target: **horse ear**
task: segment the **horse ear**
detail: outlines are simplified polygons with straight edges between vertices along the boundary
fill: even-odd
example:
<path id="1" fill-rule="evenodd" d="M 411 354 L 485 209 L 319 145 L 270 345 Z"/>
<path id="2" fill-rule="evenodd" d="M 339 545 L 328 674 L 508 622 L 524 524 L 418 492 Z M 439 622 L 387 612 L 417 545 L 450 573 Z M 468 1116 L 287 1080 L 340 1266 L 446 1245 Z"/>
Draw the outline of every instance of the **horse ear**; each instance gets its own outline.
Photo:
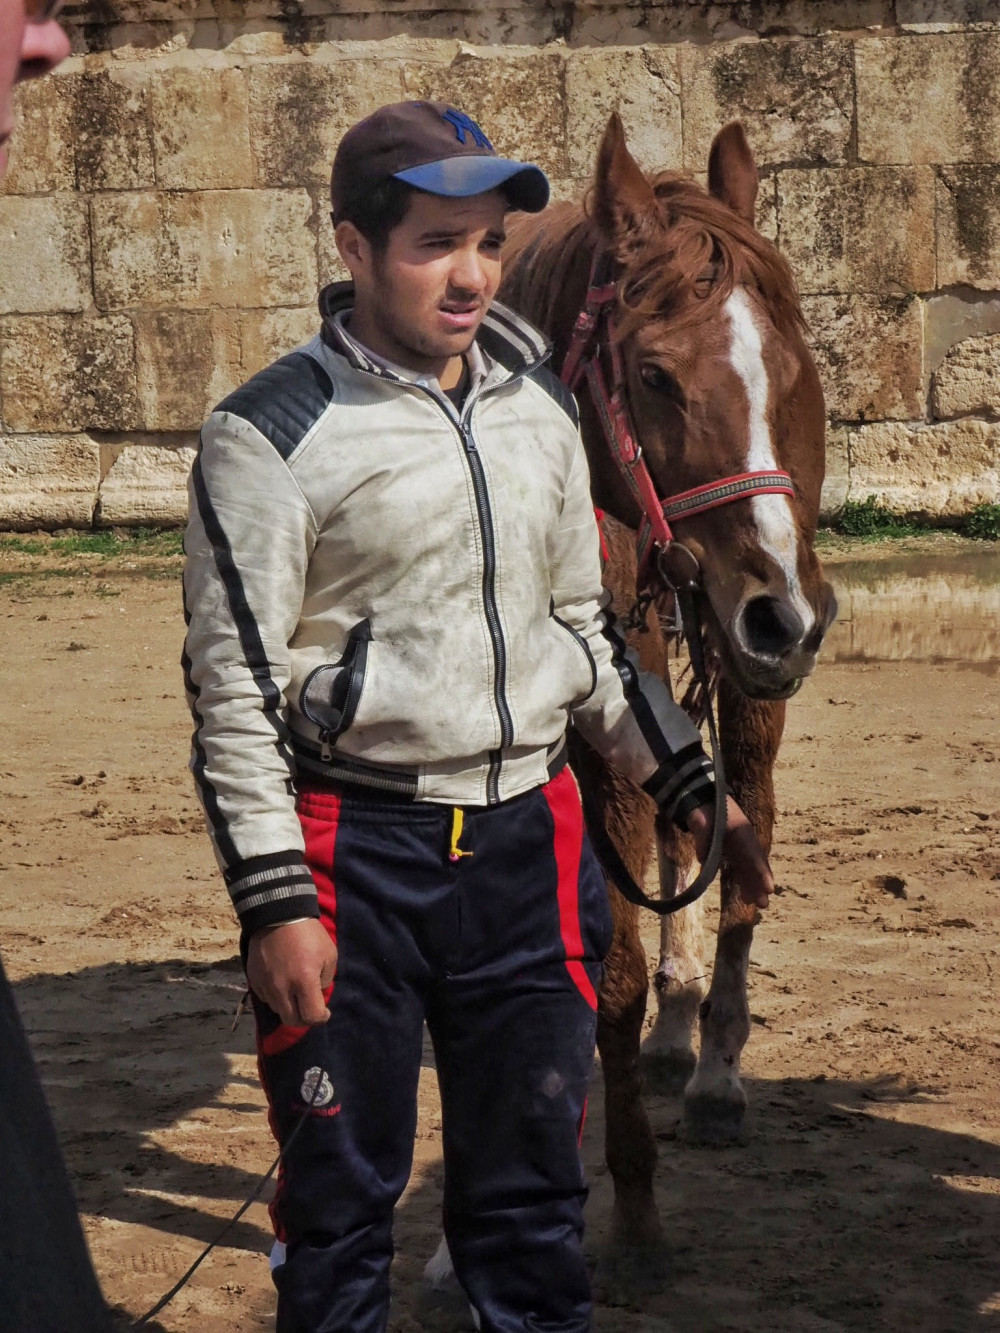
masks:
<path id="1" fill-rule="evenodd" d="M 759 181 L 756 162 L 743 126 L 738 120 L 725 125 L 714 138 L 710 151 L 708 169 L 709 192 L 752 225 L 755 220 L 755 206 Z"/>
<path id="2" fill-rule="evenodd" d="M 606 241 L 620 259 L 646 240 L 661 224 L 658 206 L 652 187 L 628 150 L 623 123 L 615 111 L 610 117 L 599 147 L 590 213 Z"/>

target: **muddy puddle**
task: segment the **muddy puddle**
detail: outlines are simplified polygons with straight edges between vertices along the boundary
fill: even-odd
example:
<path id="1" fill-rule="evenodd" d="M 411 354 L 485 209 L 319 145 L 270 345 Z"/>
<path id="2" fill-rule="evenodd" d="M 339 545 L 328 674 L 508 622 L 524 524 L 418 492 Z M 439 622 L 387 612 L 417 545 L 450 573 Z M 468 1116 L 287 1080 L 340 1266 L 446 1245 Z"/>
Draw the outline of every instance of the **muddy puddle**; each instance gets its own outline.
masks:
<path id="1" fill-rule="evenodd" d="M 828 637 L 824 652 L 824 660 L 840 662 L 908 660 L 963 663 L 991 671 L 1000 671 L 1000 555 L 993 549 L 983 553 L 971 552 L 936 556 L 904 555 L 878 560 L 857 560 L 832 565 L 827 571 L 836 591 L 840 614 Z"/>

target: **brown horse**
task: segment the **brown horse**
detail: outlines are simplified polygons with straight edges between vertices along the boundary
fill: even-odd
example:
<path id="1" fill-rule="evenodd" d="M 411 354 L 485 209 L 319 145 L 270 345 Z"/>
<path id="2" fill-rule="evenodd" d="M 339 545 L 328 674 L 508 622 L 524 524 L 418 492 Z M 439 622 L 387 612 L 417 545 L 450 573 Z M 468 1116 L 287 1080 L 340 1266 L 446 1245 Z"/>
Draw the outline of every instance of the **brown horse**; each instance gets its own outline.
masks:
<path id="1" fill-rule="evenodd" d="M 703 574 L 702 614 L 719 668 L 720 735 L 728 781 L 766 848 L 770 847 L 774 814 L 772 769 L 783 730 L 785 700 L 811 670 L 837 607 L 813 549 L 824 469 L 825 406 L 791 273 L 782 257 L 753 227 L 759 175 L 741 125 L 727 125 L 712 143 L 707 190 L 674 172 L 646 178 L 629 154 L 620 120 L 612 116 L 599 149 L 595 178 L 585 206 L 562 204 L 518 223 L 512 234 L 500 297 L 544 330 L 554 342 L 554 368 L 560 368 L 586 294 L 592 259 L 598 249 L 612 259 L 618 292 L 614 323 L 623 360 L 627 403 L 648 468 L 662 498 L 739 473 L 778 468 L 791 474 L 795 495 L 757 495 L 676 523 L 676 535 L 696 556 Z M 686 1077 L 685 1125 L 692 1138 L 722 1142 L 739 1136 L 747 1101 L 739 1079 L 741 1052 L 751 1030 L 745 983 L 757 910 L 743 903 L 724 867 L 721 918 L 711 986 L 706 992 L 698 949 L 701 923 L 696 907 L 664 919 L 656 986 L 661 1012 L 650 1043 L 662 1070 Z M 636 909 L 611 887 L 616 933 L 600 998 L 598 1038 L 606 1088 L 606 1153 L 616 1192 L 615 1236 L 633 1244 L 661 1239 L 652 1186 L 656 1148 L 640 1096 L 640 1043 L 649 986 Z M 658 848 L 661 895 L 674 896 L 692 858 L 675 831 L 657 821 L 652 803 L 576 739 L 572 761 L 579 778 L 598 798 L 610 833 L 635 879 L 641 883 Z M 642 516 L 613 461 L 595 408 L 585 387 L 578 394 L 595 504 L 618 521 L 605 527 L 611 549 L 605 575 L 620 615 L 636 601 L 634 530 Z M 667 678 L 668 636 L 653 608 L 633 642 L 646 666 Z M 690 1039 L 700 1016 L 700 1053 L 696 1063 Z"/>

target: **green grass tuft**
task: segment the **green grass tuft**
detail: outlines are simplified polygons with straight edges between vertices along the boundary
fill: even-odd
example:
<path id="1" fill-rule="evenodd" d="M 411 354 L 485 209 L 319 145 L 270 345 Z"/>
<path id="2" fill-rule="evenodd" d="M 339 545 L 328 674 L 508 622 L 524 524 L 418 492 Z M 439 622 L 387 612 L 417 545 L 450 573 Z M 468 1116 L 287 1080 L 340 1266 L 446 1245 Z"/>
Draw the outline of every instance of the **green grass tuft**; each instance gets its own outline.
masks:
<path id="1" fill-rule="evenodd" d="M 886 508 L 872 495 L 861 502 L 846 501 L 833 523 L 834 530 L 844 535 L 870 540 L 915 536 L 927 530 L 925 526 L 899 517 Z"/>
<path id="2" fill-rule="evenodd" d="M 179 556 L 182 552 L 183 533 L 176 530 L 162 530 L 139 527 L 128 531 L 80 531 L 49 537 L 24 537 L 11 534 L 0 535 L 0 551 L 34 556 L 53 555 L 68 557 L 79 555 L 97 555 L 109 558 L 120 557 Z"/>
<path id="3" fill-rule="evenodd" d="M 985 503 L 977 507 L 964 517 L 961 526 L 962 533 L 971 538 L 982 540 L 1000 540 L 1000 504 Z"/>

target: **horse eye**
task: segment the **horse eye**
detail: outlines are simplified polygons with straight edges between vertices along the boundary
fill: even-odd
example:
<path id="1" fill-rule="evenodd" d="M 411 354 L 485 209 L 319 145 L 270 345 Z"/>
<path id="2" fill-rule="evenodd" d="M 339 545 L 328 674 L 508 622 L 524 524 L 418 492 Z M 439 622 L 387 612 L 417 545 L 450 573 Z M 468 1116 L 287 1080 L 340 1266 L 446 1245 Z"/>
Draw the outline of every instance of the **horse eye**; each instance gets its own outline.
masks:
<path id="1" fill-rule="evenodd" d="M 644 363 L 640 368 L 640 374 L 643 381 L 647 386 L 674 399 L 679 403 L 683 403 L 684 399 L 683 391 L 675 378 L 661 366 L 655 363 Z"/>

